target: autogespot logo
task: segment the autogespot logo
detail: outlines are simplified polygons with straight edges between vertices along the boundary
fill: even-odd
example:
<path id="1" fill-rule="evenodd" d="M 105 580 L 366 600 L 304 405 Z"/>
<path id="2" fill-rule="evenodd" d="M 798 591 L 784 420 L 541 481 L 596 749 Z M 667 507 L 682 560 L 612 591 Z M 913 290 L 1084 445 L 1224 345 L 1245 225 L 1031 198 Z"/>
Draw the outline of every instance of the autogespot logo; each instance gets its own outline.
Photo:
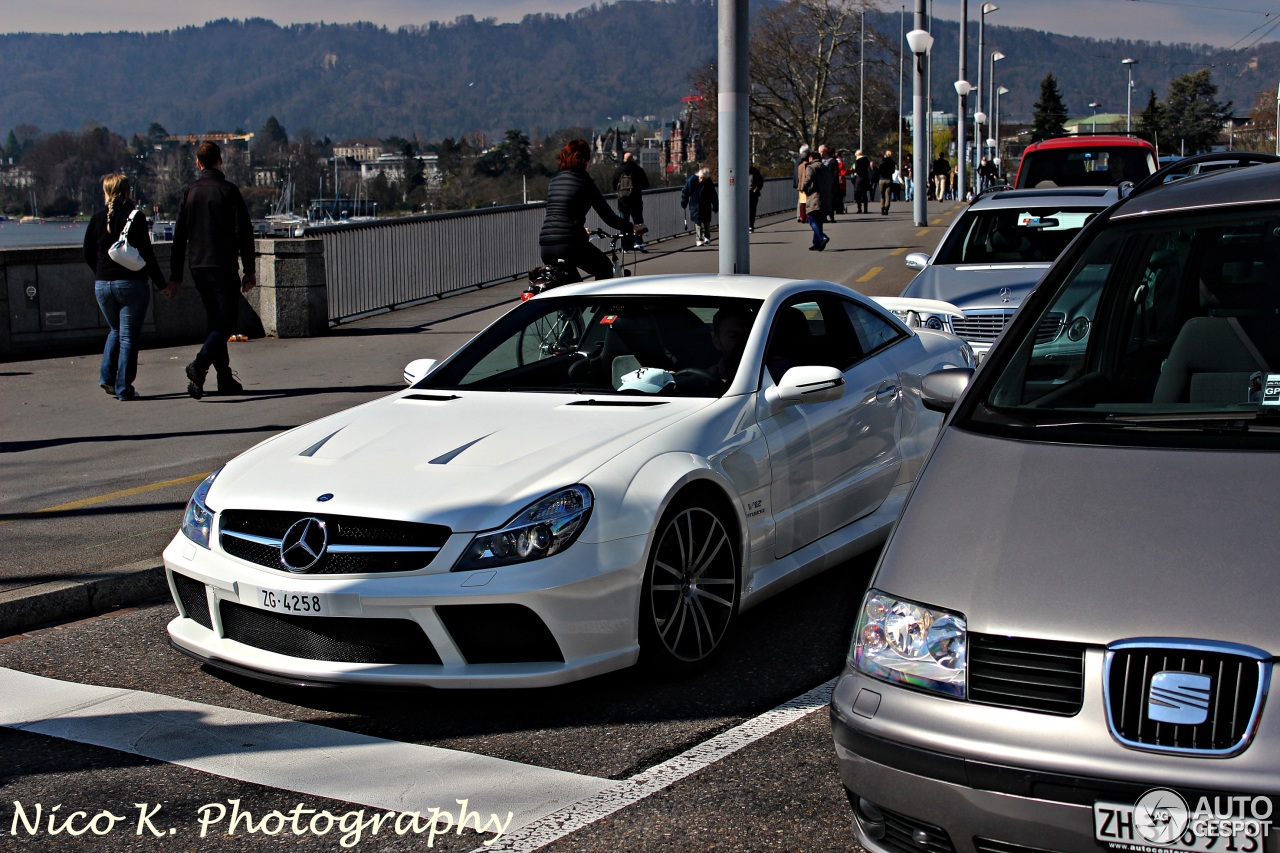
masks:
<path id="1" fill-rule="evenodd" d="M 307 517 L 296 522 L 287 530 L 280 544 L 280 562 L 288 570 L 296 573 L 305 572 L 317 564 L 324 555 L 327 545 L 327 529 L 324 521 L 313 517 Z"/>
<path id="2" fill-rule="evenodd" d="M 1134 825 L 1140 835 L 1148 842 L 1159 844 L 1170 844 L 1181 838 L 1186 829 L 1189 819 L 1189 812 L 1186 802 L 1178 793 L 1168 789 L 1156 788 L 1145 793 L 1135 802 Z"/>

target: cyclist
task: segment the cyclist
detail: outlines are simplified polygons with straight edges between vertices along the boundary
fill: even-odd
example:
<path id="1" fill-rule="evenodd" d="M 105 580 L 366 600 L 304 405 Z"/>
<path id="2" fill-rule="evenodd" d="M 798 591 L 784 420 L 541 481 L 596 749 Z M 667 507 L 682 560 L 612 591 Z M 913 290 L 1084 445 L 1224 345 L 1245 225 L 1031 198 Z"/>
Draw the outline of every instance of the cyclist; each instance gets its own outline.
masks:
<path id="1" fill-rule="evenodd" d="M 631 225 L 612 210 L 586 171 L 592 153 L 589 145 L 584 139 L 574 139 L 565 144 L 558 156 L 559 171 L 548 184 L 545 218 L 539 236 L 540 254 L 544 264 L 569 268 L 575 282 L 577 269 L 583 270 L 598 280 L 613 277 L 613 264 L 606 254 L 590 243 L 586 225 L 587 212 L 593 208 L 606 224 L 624 234 L 633 233 Z M 634 233 L 644 233 L 644 225 L 636 225 Z"/>

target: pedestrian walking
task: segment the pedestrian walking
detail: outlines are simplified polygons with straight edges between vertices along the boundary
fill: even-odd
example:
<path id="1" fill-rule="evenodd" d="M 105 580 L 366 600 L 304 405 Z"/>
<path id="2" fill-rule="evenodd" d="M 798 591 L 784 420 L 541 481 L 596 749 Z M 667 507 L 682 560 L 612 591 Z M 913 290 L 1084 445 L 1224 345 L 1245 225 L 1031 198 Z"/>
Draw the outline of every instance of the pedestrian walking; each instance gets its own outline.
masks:
<path id="1" fill-rule="evenodd" d="M 751 163 L 749 167 L 749 233 L 754 233 L 754 227 L 757 216 L 758 205 L 764 188 L 764 177 L 761 171 L 755 163 Z"/>
<path id="2" fill-rule="evenodd" d="M 709 169 L 704 167 L 700 169 L 687 180 L 681 192 L 681 208 L 687 210 L 687 215 L 695 224 L 695 246 L 701 246 L 711 241 L 711 222 L 713 214 L 718 210 L 718 195 Z"/>
<path id="3" fill-rule="evenodd" d="M 857 213 L 863 214 L 868 213 L 869 197 L 872 190 L 871 177 L 872 166 L 870 160 L 860 148 L 855 153 L 855 158 L 852 169 L 854 176 L 854 197 Z"/>
<path id="4" fill-rule="evenodd" d="M 819 158 L 825 167 L 829 170 L 836 185 L 837 189 L 833 189 L 832 196 L 833 201 L 831 210 L 827 221 L 836 222 L 836 214 L 841 212 L 838 197 L 839 175 L 840 165 L 833 148 L 822 143 L 819 147 Z"/>
<path id="5" fill-rule="evenodd" d="M 797 208 L 797 221 L 804 224 L 807 220 L 806 196 L 802 188 L 804 178 L 804 171 L 807 165 L 811 146 L 802 143 L 798 151 L 798 155 L 793 172 L 793 186 L 797 191 L 798 195 Z"/>
<path id="6" fill-rule="evenodd" d="M 150 300 L 149 279 L 156 289 L 170 294 L 150 241 L 150 228 L 143 212 L 135 207 L 129 179 L 123 173 L 113 173 L 102 179 L 105 208 L 96 212 L 89 222 L 83 243 L 85 261 L 94 274 L 96 300 L 109 329 L 100 364 L 99 383 L 102 390 L 122 401 L 134 400 L 140 396 L 134 387 L 142 327 Z M 111 258 L 109 250 L 123 235 L 131 246 L 137 249 L 146 266 L 136 270 L 121 265 Z"/>
<path id="7" fill-rule="evenodd" d="M 852 175 L 852 170 L 847 162 L 848 152 L 844 150 L 838 154 L 836 159 L 837 167 L 836 176 L 837 180 L 836 201 L 836 213 L 840 215 L 846 215 L 846 203 L 849 179 Z"/>
<path id="8" fill-rule="evenodd" d="M 623 220 L 635 226 L 644 226 L 642 192 L 650 187 L 649 180 L 645 171 L 634 158 L 633 153 L 629 151 L 624 153 L 622 162 L 614 173 L 613 186 L 617 199 L 618 213 Z M 642 234 L 645 229 L 636 229 L 638 233 L 634 238 L 634 249 L 644 253 L 648 251 L 643 242 Z"/>
<path id="9" fill-rule="evenodd" d="M 836 181 L 830 170 L 816 155 L 810 154 L 805 173 L 805 179 L 802 186 L 806 194 L 806 204 L 809 224 L 813 232 L 813 241 L 809 249 L 813 251 L 824 251 L 831 238 L 824 234 L 823 224 L 830 216 L 834 208 L 834 197 Z"/>
<path id="10" fill-rule="evenodd" d="M 940 153 L 932 165 L 931 175 L 935 200 L 940 201 L 946 200 L 951 170 L 951 165 L 944 155 Z"/>
<path id="11" fill-rule="evenodd" d="M 878 185 L 882 215 L 889 215 L 890 205 L 894 183 L 894 177 L 897 167 L 891 150 L 886 150 L 883 158 L 877 168 L 879 180 Z"/>
<path id="12" fill-rule="evenodd" d="M 204 396 L 203 386 L 210 366 L 215 370 L 219 394 L 238 394 L 244 390 L 230 367 L 227 340 L 235 331 L 242 292 L 247 292 L 255 286 L 253 231 L 247 208 L 239 189 L 224 177 L 221 149 L 215 142 L 205 140 L 197 147 L 196 158 L 201 175 L 184 189 L 174 230 L 169 287 L 176 290 L 182 281 L 184 268 L 188 265 L 208 319 L 208 334 L 196 357 L 185 368 L 189 396 L 198 400 Z M 244 274 L 240 276 L 238 263 L 243 266 Z"/>
<path id="13" fill-rule="evenodd" d="M 900 173 L 903 190 L 903 200 L 909 202 L 914 200 L 914 181 L 910 163 L 904 160 L 900 167 Z"/>

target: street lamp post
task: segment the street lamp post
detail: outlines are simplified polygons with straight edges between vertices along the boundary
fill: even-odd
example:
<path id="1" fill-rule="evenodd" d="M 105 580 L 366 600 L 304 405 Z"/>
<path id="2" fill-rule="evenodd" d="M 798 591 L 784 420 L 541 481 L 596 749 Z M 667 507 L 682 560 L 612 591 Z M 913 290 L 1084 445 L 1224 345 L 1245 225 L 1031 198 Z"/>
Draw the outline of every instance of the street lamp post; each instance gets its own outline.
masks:
<path id="1" fill-rule="evenodd" d="M 957 192 L 960 196 L 964 195 L 967 189 L 966 176 L 966 162 L 967 158 L 965 117 L 966 107 L 966 97 L 973 88 L 966 79 L 958 79 L 954 84 L 958 97 L 959 104 L 957 122 Z M 975 175 L 975 190 L 980 176 Z"/>
<path id="2" fill-rule="evenodd" d="M 999 7 L 993 3 L 987 2 L 980 7 L 978 64 L 978 77 L 976 89 L 975 116 L 975 132 L 974 169 L 976 175 L 981 154 L 982 124 L 987 119 L 982 110 L 983 80 L 983 73 L 985 58 L 985 18 L 987 14 L 998 11 Z"/>
<path id="3" fill-rule="evenodd" d="M 1097 109 L 1100 105 L 1100 103 L 1095 101 L 1088 104 L 1092 111 L 1092 117 L 1091 132 L 1096 134 L 1096 117 Z"/>
<path id="4" fill-rule="evenodd" d="M 933 42 L 932 35 L 921 27 L 924 21 L 924 0 L 916 0 L 915 24 L 917 28 L 906 34 L 907 42 L 915 58 L 913 85 L 913 179 L 915 183 L 913 203 L 913 218 L 916 226 L 925 226 L 927 222 L 926 201 L 926 187 L 928 136 L 925 121 L 924 62 Z"/>
<path id="5" fill-rule="evenodd" d="M 995 145 L 994 143 L 996 172 L 998 178 L 1002 172 L 1001 167 L 1002 160 L 1000 146 L 1000 113 L 999 109 L 1000 101 L 1000 96 L 1006 94 L 1010 91 L 1007 87 L 1001 86 L 997 88 L 995 95 L 994 112 L 993 122 Z"/>
<path id="6" fill-rule="evenodd" d="M 1126 66 L 1128 74 L 1127 96 L 1126 117 L 1126 133 L 1131 133 L 1131 108 L 1133 83 L 1132 76 L 1132 66 L 1139 61 L 1131 58 L 1126 58 L 1121 61 Z"/>
<path id="7" fill-rule="evenodd" d="M 1006 58 L 1003 53 L 997 51 L 992 53 L 990 61 L 990 76 L 989 84 L 990 88 L 989 95 L 989 102 L 994 108 L 994 92 L 995 88 L 994 77 L 995 63 Z"/>

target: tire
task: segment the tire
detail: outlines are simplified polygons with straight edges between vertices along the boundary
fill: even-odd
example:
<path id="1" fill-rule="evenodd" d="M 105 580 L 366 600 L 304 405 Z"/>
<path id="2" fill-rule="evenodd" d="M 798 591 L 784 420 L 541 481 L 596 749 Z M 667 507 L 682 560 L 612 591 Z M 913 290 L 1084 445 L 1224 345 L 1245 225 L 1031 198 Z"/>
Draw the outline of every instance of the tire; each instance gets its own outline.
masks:
<path id="1" fill-rule="evenodd" d="M 660 521 L 648 561 L 641 592 L 640 623 L 641 658 L 646 666 L 667 675 L 684 675 L 702 669 L 720 651 L 737 615 L 741 571 L 736 542 L 721 513 L 702 500 L 679 501 L 671 506 Z"/>
<path id="2" fill-rule="evenodd" d="M 581 339 L 584 331 L 581 319 L 577 314 L 569 311 L 560 311 L 539 318 L 519 333 L 517 341 L 517 364 L 522 365 L 531 364 L 546 358 L 572 351 Z"/>

